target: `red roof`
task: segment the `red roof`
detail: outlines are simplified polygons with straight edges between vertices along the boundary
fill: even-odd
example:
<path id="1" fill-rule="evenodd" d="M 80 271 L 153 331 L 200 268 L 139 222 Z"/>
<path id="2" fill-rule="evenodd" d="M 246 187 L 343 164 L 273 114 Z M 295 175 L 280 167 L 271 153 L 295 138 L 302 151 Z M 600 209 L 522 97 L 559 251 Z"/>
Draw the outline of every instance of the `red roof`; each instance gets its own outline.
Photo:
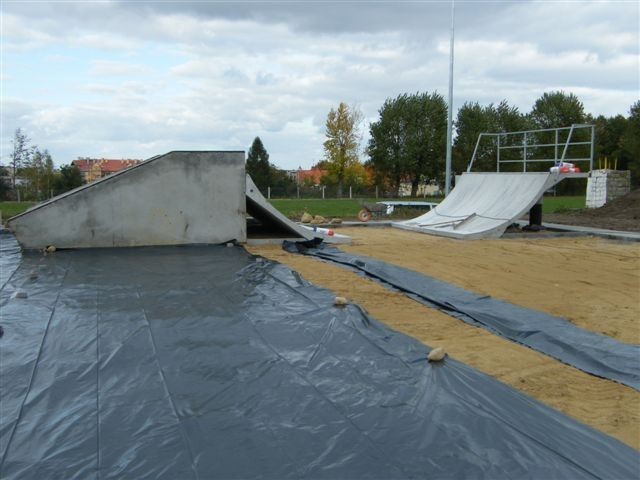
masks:
<path id="1" fill-rule="evenodd" d="M 81 172 L 86 172 L 98 165 L 101 171 L 105 173 L 113 173 L 138 164 L 141 163 L 141 160 L 129 159 L 118 160 L 116 159 L 79 159 L 72 161 L 72 164 L 78 167 Z"/>

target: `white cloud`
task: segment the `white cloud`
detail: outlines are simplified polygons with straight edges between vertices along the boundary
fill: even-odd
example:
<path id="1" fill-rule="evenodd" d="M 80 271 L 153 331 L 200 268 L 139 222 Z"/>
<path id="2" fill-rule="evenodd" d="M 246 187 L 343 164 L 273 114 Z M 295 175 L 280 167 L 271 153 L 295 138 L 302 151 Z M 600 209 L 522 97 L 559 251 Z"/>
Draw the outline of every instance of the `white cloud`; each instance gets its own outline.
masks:
<path id="1" fill-rule="evenodd" d="M 147 67 L 143 65 L 120 61 L 104 60 L 92 60 L 90 63 L 90 68 L 88 72 L 89 75 L 102 77 L 109 76 L 136 76 L 151 73 L 151 70 Z"/>
<path id="2" fill-rule="evenodd" d="M 38 144 L 51 150 L 58 163 L 65 163 L 77 156 L 106 155 L 144 158 L 173 149 L 246 149 L 257 134 L 261 136 L 273 160 L 283 167 L 309 166 L 321 158 L 324 123 L 328 110 L 342 101 L 359 104 L 366 117 L 373 120 L 385 99 L 406 92 L 438 90 L 442 95 L 447 91 L 449 7 L 446 3 L 421 2 L 329 3 L 149 3 L 145 2 L 47 3 L 2 5 L 3 39 L 2 162 L 14 128 L 22 126 Z M 570 90 L 582 99 L 588 111 L 597 114 L 625 113 L 638 95 L 639 43 L 637 4 L 621 2 L 556 2 L 458 2 L 456 20 L 455 106 L 467 101 L 496 102 L 505 99 L 526 112 L 541 94 L 552 89 Z M 41 59 L 56 79 L 32 74 L 42 68 Z"/>

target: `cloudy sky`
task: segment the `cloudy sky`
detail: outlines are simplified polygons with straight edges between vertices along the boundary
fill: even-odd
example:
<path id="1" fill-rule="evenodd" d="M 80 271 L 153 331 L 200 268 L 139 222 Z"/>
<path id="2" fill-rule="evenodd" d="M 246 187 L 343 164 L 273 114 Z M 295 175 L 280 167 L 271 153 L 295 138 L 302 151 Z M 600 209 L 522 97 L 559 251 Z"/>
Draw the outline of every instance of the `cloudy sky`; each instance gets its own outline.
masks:
<path id="1" fill-rule="evenodd" d="M 406 92 L 437 91 L 446 96 L 448 85 L 449 33 L 451 6 L 450 1 L 243 1 L 227 2 L 127 1 L 1 1 L 1 103 L 0 162 L 7 165 L 14 130 L 20 126 L 38 147 L 48 148 L 59 166 L 80 156 L 114 158 L 144 158 L 177 149 L 247 150 L 255 136 L 260 135 L 275 164 L 282 168 L 306 168 L 321 159 L 326 114 L 341 101 L 359 106 L 370 123 L 385 99 Z M 627 114 L 630 105 L 639 98 L 640 55 L 639 8 L 637 1 L 456 1 L 454 111 L 466 101 L 495 102 L 506 99 L 525 113 L 543 92 L 560 89 L 577 94 L 588 112 L 597 115 Z"/>

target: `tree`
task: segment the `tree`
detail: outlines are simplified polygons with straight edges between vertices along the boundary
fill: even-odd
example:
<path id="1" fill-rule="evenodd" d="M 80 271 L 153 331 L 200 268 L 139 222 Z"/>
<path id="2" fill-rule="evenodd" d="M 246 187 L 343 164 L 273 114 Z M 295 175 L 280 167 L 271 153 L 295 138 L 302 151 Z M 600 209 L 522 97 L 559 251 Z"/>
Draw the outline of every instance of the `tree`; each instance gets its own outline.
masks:
<path id="1" fill-rule="evenodd" d="M 24 198 L 39 201 L 51 195 L 53 186 L 54 172 L 54 165 L 50 154 L 47 149 L 42 151 L 34 146 L 33 152 L 29 159 L 25 162 L 20 170 L 20 174 L 27 182 L 25 190 Z"/>
<path id="2" fill-rule="evenodd" d="M 455 171 L 460 172 L 466 171 L 468 164 L 472 158 L 475 147 L 480 133 L 498 133 L 517 132 L 530 129 L 531 126 L 526 116 L 520 113 L 517 107 L 510 106 L 506 100 L 502 100 L 496 107 L 492 103 L 487 106 L 482 106 L 478 103 L 465 103 L 458 111 L 456 122 L 456 136 L 453 152 L 453 167 Z M 474 170 L 487 171 L 495 171 L 497 167 L 497 140 L 493 137 L 483 138 L 476 152 L 476 157 L 473 166 Z M 500 136 L 501 146 L 514 146 L 522 141 L 522 136 Z M 513 159 L 521 158 L 522 152 L 516 149 L 510 150 Z M 509 154 L 503 150 L 501 158 Z"/>
<path id="3" fill-rule="evenodd" d="M 637 100 L 630 108 L 625 131 L 621 139 L 621 145 L 622 149 L 629 158 L 626 168 L 631 171 L 632 181 L 635 185 L 640 185 L 640 100 Z"/>
<path id="4" fill-rule="evenodd" d="M 8 172 L 4 166 L 0 166 L 0 200 L 6 200 L 10 191 L 10 185 L 5 179 L 6 176 L 8 176 Z"/>
<path id="5" fill-rule="evenodd" d="M 411 195 L 416 196 L 419 183 L 426 179 L 443 179 L 444 162 L 446 147 L 447 107 L 443 97 L 436 93 L 418 93 L 412 94 L 402 94 L 393 99 L 387 99 L 379 112 L 381 118 L 370 126 L 371 138 L 369 144 L 370 163 L 375 169 L 378 175 L 378 182 L 384 178 L 389 182 L 397 196 L 401 181 L 408 179 L 411 183 Z"/>
<path id="6" fill-rule="evenodd" d="M 368 146 L 369 164 L 375 170 L 375 183 L 379 186 L 386 187 L 388 183 L 393 191 L 394 196 L 398 196 L 402 178 L 407 169 L 405 164 L 406 158 L 405 154 L 406 124 L 407 95 L 403 94 L 393 99 L 387 99 L 379 111 L 379 120 L 370 124 L 370 138 Z"/>
<path id="7" fill-rule="evenodd" d="M 442 183 L 444 175 L 446 148 L 447 114 L 447 106 L 443 97 L 436 92 L 432 94 L 424 93 L 417 93 L 407 97 L 406 120 L 407 131 L 405 141 L 405 148 L 407 175 L 411 182 L 411 197 L 417 196 L 417 191 L 420 181 L 426 179 L 437 179 Z"/>
<path id="8" fill-rule="evenodd" d="M 595 151 L 594 156 L 596 161 L 605 157 L 612 161 L 617 160 L 620 168 L 624 169 L 628 161 L 626 157 L 626 153 L 623 149 L 622 143 L 622 139 L 627 129 L 627 119 L 621 115 L 617 115 L 613 117 L 606 117 L 601 115 L 593 120 L 595 127 Z"/>
<path id="9" fill-rule="evenodd" d="M 580 124 L 585 122 L 586 118 L 582 102 L 572 93 L 567 94 L 562 91 L 556 91 L 554 92 L 545 92 L 534 104 L 530 116 L 536 128 L 540 129 L 566 127 L 575 124 Z"/>
<path id="10" fill-rule="evenodd" d="M 480 133 L 495 133 L 497 127 L 492 103 L 486 108 L 477 103 L 466 102 L 458 111 L 455 123 L 456 129 L 456 135 L 453 148 L 453 170 L 457 172 L 465 171 L 471 159 Z M 479 146 L 473 168 L 480 170 L 495 169 L 495 152 L 492 144 L 485 141 Z"/>
<path id="11" fill-rule="evenodd" d="M 255 184 L 263 191 L 271 184 L 272 179 L 271 172 L 272 170 L 269 161 L 269 156 L 260 138 L 256 136 L 248 152 L 246 166 L 246 171 L 252 178 Z"/>
<path id="12" fill-rule="evenodd" d="M 326 139 L 324 143 L 325 157 L 328 162 L 328 170 L 330 178 L 334 179 L 337 185 L 337 196 L 342 197 L 343 186 L 347 178 L 353 173 L 354 169 L 361 167 L 358 156 L 359 145 L 361 139 L 360 128 L 363 118 L 362 112 L 355 107 L 349 107 L 342 101 L 336 110 L 331 109 L 326 119 Z"/>
<path id="13" fill-rule="evenodd" d="M 33 149 L 29 145 L 30 139 L 26 134 L 22 132 L 21 128 L 17 128 L 14 133 L 13 146 L 13 150 L 10 156 L 11 175 L 12 187 L 15 191 L 16 185 L 16 177 L 19 170 L 29 159 Z"/>
<path id="14" fill-rule="evenodd" d="M 53 193 L 53 190 L 55 178 L 55 169 L 52 157 L 46 148 L 43 153 L 43 170 L 42 187 L 46 194 L 45 196 L 51 197 Z"/>
<path id="15" fill-rule="evenodd" d="M 80 170 L 74 165 L 65 165 L 60 168 L 60 174 L 55 178 L 54 185 L 54 190 L 56 195 L 60 194 L 78 187 L 82 185 L 82 176 Z"/>

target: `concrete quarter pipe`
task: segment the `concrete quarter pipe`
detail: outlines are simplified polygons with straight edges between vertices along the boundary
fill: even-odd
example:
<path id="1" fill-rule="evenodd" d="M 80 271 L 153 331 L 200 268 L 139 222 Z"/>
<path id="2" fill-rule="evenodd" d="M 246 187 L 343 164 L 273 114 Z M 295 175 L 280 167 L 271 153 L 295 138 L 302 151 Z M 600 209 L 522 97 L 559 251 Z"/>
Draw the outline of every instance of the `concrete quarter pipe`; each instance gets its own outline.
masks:
<path id="1" fill-rule="evenodd" d="M 529 211 L 542 196 L 544 192 L 566 177 L 558 173 L 528 172 L 526 173 L 464 173 L 451 193 L 434 209 L 414 219 L 398 222 L 392 222 L 393 227 L 436 235 L 462 239 L 499 238 L 511 223 Z"/>
<path id="2" fill-rule="evenodd" d="M 245 170 L 244 152 L 201 151 L 176 151 L 154 157 L 134 167 L 96 181 L 37 205 L 23 213 L 8 220 L 7 225 L 25 249 L 41 249 L 50 245 L 60 248 L 82 248 L 206 244 L 216 244 L 234 241 L 243 243 L 248 240 L 247 217 L 257 220 L 258 232 L 254 234 L 253 241 L 279 241 L 283 239 L 308 240 L 322 235 L 299 226 L 280 213 L 267 202 Z"/>
<path id="3" fill-rule="evenodd" d="M 61 195 L 38 205 L 7 221 L 8 228 L 13 231 L 24 249 L 38 249 L 49 245 L 64 248 L 120 247 L 217 243 L 246 240 L 244 152 L 188 151 L 174 151 L 150 159 L 140 164 Z"/>

